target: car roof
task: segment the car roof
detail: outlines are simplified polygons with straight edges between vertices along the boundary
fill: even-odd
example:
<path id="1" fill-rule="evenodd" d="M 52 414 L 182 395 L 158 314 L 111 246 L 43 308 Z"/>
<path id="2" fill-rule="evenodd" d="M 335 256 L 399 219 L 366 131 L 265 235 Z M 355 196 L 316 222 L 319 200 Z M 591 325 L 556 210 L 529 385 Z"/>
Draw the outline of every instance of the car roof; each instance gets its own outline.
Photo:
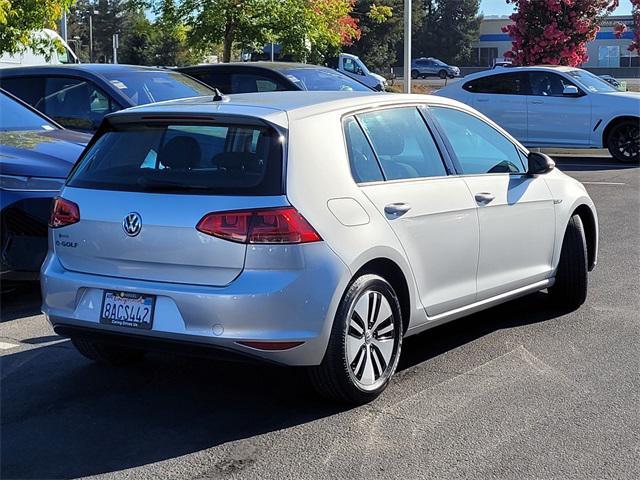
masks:
<path id="1" fill-rule="evenodd" d="M 462 80 L 465 81 L 490 75 L 495 75 L 508 73 L 532 71 L 557 71 L 566 72 L 580 69 L 576 67 L 547 65 L 539 65 L 535 66 L 511 66 L 507 68 L 497 70 L 495 69 L 491 69 L 485 70 L 471 74 L 465 76 Z M 461 83 L 456 81 L 454 85 Z"/>
<path id="2" fill-rule="evenodd" d="M 51 65 L 39 65 L 27 66 L 7 67 L 2 69 L 2 74 L 14 75 L 35 74 L 39 75 L 68 73 L 86 73 L 102 75 L 108 73 L 117 73 L 133 71 L 140 72 L 151 71 L 156 72 L 160 70 L 170 71 L 161 67 L 154 67 L 120 64 L 107 64 L 87 63 L 85 64 Z"/>
<path id="3" fill-rule="evenodd" d="M 179 71 L 187 71 L 205 68 L 217 69 L 228 68 L 262 68 L 275 71 L 284 71 L 292 69 L 326 69 L 327 67 L 311 64 L 288 62 L 279 62 L 257 61 L 255 62 L 235 62 L 211 64 L 202 64 L 178 68 Z"/>
<path id="4" fill-rule="evenodd" d="M 113 118 L 126 115 L 143 115 L 188 114 L 199 115 L 231 114 L 252 116 L 269 120 L 274 117 L 280 117 L 284 114 L 290 119 L 298 119 L 335 111 L 349 110 L 405 103 L 424 103 L 456 105 L 468 110 L 468 107 L 452 99 L 437 96 L 397 94 L 370 92 L 308 91 L 283 91 L 281 92 L 269 92 L 238 94 L 225 96 L 223 101 L 213 101 L 210 96 L 172 100 L 134 107 L 121 112 L 116 112 L 108 117 Z"/>

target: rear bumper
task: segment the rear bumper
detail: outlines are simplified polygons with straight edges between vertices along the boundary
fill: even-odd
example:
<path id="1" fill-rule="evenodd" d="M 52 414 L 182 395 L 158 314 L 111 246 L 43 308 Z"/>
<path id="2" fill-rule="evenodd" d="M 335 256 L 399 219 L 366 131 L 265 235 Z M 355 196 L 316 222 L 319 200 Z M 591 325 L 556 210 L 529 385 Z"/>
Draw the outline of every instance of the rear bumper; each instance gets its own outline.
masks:
<path id="1" fill-rule="evenodd" d="M 338 304 L 350 278 L 350 273 L 344 264 L 323 241 L 299 246 L 281 246 L 257 247 L 248 255 L 246 268 L 235 281 L 224 287 L 213 287 L 134 280 L 75 272 L 64 269 L 54 253 L 50 252 L 42 268 L 41 279 L 43 299 L 43 311 L 56 331 L 67 336 L 75 334 L 105 336 L 134 343 L 139 339 L 140 347 L 175 343 L 196 349 L 210 348 L 286 365 L 317 365 L 322 361 Z M 99 323 L 103 290 L 125 291 L 157 295 L 152 330 L 140 330 Z M 259 258 L 284 249 L 291 260 L 283 269 L 260 269 L 260 262 L 252 262 L 249 257 L 254 255 Z M 258 350 L 237 343 L 241 341 L 305 342 L 289 350 L 273 351 Z"/>

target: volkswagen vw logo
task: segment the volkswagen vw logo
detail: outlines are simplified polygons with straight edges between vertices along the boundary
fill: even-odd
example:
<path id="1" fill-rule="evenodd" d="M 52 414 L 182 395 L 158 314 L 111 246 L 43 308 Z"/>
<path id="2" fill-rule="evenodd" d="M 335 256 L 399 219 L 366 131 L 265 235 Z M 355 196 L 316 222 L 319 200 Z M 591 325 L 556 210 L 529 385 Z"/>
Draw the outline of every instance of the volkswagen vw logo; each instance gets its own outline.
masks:
<path id="1" fill-rule="evenodd" d="M 133 237 L 139 234 L 142 226 L 140 214 L 135 212 L 131 212 L 124 218 L 123 223 L 123 228 L 125 232 L 128 236 Z"/>

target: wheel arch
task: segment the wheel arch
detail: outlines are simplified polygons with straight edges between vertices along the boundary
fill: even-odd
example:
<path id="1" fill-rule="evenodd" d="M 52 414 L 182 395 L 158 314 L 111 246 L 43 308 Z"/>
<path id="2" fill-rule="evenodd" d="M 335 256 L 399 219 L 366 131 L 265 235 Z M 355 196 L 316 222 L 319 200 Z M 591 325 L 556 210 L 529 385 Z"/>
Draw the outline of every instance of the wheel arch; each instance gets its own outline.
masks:
<path id="1" fill-rule="evenodd" d="M 591 208 L 585 204 L 581 204 L 574 209 L 571 216 L 576 215 L 580 217 L 584 228 L 587 247 L 588 269 L 590 272 L 595 267 L 597 260 L 597 229 L 595 216 Z"/>
<path id="2" fill-rule="evenodd" d="M 620 115 L 613 118 L 608 122 L 603 130 L 602 137 L 602 144 L 604 148 L 607 148 L 608 142 L 608 137 L 610 133 L 612 128 L 619 123 L 625 121 L 640 121 L 640 117 L 632 115 Z"/>
<path id="3" fill-rule="evenodd" d="M 398 298 L 400 304 L 403 326 L 403 332 L 407 331 L 411 315 L 411 298 L 408 281 L 402 268 L 394 261 L 388 258 L 380 257 L 370 260 L 361 266 L 353 276 L 354 279 L 364 274 L 375 274 L 380 276 L 386 280 L 393 288 Z"/>

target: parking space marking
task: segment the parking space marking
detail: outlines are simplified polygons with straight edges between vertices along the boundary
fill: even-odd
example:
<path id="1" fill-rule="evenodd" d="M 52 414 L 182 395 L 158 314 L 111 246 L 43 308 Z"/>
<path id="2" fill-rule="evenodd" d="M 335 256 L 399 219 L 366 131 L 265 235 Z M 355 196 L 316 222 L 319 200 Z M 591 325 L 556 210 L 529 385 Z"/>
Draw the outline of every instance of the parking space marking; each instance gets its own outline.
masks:
<path id="1" fill-rule="evenodd" d="M 593 185 L 606 185 L 617 186 L 626 185 L 626 183 L 620 182 L 608 182 L 588 181 L 583 181 L 582 184 Z"/>
<path id="2" fill-rule="evenodd" d="M 17 344 L 5 342 L 0 341 L 0 350 L 6 350 L 18 347 L 20 345 L 18 344 Z"/>

